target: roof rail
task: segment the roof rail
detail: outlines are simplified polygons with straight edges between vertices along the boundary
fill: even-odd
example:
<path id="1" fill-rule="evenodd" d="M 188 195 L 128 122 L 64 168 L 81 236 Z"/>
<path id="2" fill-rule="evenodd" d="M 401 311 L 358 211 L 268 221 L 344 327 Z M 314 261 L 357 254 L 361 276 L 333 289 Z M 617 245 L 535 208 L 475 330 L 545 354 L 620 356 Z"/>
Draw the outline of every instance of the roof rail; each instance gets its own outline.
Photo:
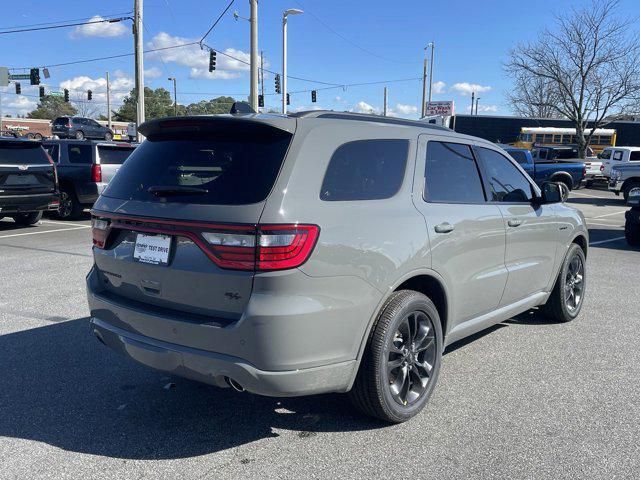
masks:
<path id="1" fill-rule="evenodd" d="M 394 117 L 387 117 L 379 115 L 348 112 L 338 112 L 330 110 L 314 110 L 310 111 L 302 111 L 291 114 L 288 116 L 299 118 L 321 118 L 341 120 L 361 121 L 379 123 L 408 126 L 433 129 L 439 130 L 450 131 L 448 128 L 441 126 L 428 123 L 424 121 L 405 119 Z"/>

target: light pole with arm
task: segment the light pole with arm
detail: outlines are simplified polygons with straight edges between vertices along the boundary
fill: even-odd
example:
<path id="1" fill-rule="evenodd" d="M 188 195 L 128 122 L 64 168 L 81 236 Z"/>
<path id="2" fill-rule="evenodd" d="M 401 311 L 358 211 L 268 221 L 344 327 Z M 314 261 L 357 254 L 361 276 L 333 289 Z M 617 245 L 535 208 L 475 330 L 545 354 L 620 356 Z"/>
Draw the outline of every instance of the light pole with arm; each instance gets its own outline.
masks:
<path id="1" fill-rule="evenodd" d="M 168 80 L 173 82 L 174 102 L 174 116 L 177 116 L 177 83 L 176 77 L 168 77 Z"/>
<path id="2" fill-rule="evenodd" d="M 288 15 L 294 15 L 303 13 L 303 11 L 299 9 L 289 9 L 284 12 L 283 17 L 283 45 L 282 86 L 282 110 L 283 114 L 287 114 L 287 19 Z"/>

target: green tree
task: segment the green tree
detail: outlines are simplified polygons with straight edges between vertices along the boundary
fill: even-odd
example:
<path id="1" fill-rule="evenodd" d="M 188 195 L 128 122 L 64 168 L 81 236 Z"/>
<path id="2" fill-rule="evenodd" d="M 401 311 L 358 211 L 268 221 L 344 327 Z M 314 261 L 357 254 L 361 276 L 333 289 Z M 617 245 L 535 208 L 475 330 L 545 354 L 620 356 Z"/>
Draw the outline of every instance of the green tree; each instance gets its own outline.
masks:
<path id="1" fill-rule="evenodd" d="M 69 103 L 65 102 L 63 97 L 47 95 L 40 99 L 37 108 L 27 115 L 28 118 L 47 119 L 54 119 L 60 116 L 74 116 L 77 112 L 75 107 Z"/>
<path id="2" fill-rule="evenodd" d="M 148 120 L 173 115 L 173 103 L 171 95 L 169 91 L 161 87 L 154 90 L 145 86 L 145 118 Z M 129 95 L 125 98 L 123 103 L 118 110 L 114 112 L 116 121 L 136 122 L 136 90 L 132 89 Z"/>

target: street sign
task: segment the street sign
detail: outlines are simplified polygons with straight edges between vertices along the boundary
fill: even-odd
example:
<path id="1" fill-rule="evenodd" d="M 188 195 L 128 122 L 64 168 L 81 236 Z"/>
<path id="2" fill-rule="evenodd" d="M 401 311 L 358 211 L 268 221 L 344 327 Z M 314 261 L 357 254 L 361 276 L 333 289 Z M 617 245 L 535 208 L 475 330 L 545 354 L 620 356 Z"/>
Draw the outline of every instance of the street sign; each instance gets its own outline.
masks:
<path id="1" fill-rule="evenodd" d="M 64 96 L 63 92 L 52 91 L 47 95 L 58 97 L 62 97 Z"/>
<path id="2" fill-rule="evenodd" d="M 426 116 L 433 116 L 437 115 L 446 116 L 454 116 L 454 101 L 432 101 L 426 103 Z"/>
<path id="3" fill-rule="evenodd" d="M 10 80 L 30 80 L 30 74 L 10 74 L 9 77 Z"/>
<path id="4" fill-rule="evenodd" d="M 8 86 L 9 82 L 9 77 L 8 68 L 6 67 L 0 67 L 0 87 L 4 87 Z"/>

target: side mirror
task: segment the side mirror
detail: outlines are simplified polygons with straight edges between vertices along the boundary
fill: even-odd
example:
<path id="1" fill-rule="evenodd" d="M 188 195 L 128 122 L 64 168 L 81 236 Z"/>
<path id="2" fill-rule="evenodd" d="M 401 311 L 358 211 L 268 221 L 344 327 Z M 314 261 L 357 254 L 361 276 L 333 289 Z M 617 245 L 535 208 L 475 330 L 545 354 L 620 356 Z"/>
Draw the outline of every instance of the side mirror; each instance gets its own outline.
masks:
<path id="1" fill-rule="evenodd" d="M 568 188 L 563 183 L 551 182 L 545 182 L 541 188 L 542 192 L 542 196 L 540 198 L 540 203 L 543 204 L 562 203 L 567 197 L 568 199 L 569 192 Z"/>

